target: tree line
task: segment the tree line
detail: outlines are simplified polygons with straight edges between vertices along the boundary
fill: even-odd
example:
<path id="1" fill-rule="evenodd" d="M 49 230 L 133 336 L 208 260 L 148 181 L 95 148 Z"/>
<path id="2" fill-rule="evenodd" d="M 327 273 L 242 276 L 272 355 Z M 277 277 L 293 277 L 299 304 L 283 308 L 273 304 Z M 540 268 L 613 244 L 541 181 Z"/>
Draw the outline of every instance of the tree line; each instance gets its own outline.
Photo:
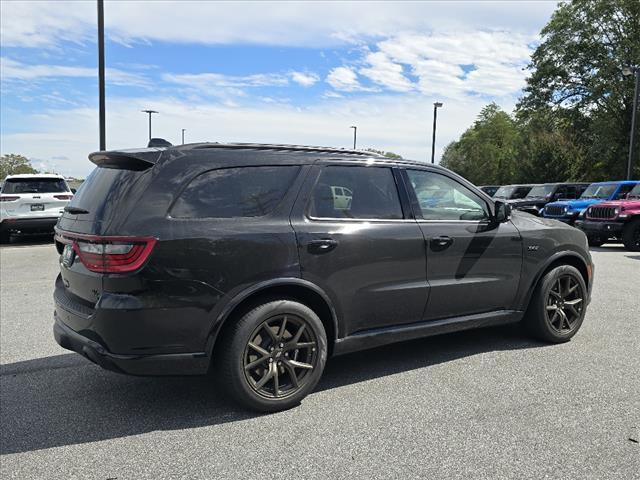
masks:
<path id="1" fill-rule="evenodd" d="M 494 102 L 483 108 L 473 125 L 464 132 L 458 140 L 447 145 L 441 160 L 442 165 L 457 172 L 476 184 L 540 183 L 562 181 L 593 181 L 625 178 L 628 155 L 634 91 L 634 79 L 625 68 L 640 68 L 640 0 L 575 0 L 569 3 L 560 4 L 541 33 L 541 42 L 532 55 L 526 86 L 513 114 L 505 113 Z M 633 178 L 638 178 L 640 171 L 639 148 L 635 148 Z"/>

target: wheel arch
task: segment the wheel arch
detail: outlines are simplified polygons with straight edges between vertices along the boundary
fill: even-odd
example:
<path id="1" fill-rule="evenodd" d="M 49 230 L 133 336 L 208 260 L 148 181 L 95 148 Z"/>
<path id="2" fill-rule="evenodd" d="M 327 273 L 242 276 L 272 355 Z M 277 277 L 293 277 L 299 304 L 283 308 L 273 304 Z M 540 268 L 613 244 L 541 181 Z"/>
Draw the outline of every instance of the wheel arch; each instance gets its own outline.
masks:
<path id="1" fill-rule="evenodd" d="M 523 305 L 524 309 L 527 309 L 531 300 L 534 291 L 541 279 L 550 271 L 560 265 L 570 265 L 575 267 L 581 274 L 589 291 L 591 286 L 593 272 L 590 272 L 588 264 L 582 256 L 576 252 L 572 251 L 563 251 L 556 253 L 545 262 L 534 277 L 527 290 L 527 294 L 524 300 Z"/>
<path id="2" fill-rule="evenodd" d="M 274 298 L 285 298 L 300 302 L 313 310 L 318 316 L 322 322 L 327 336 L 328 351 L 329 357 L 332 353 L 338 332 L 338 322 L 336 312 L 327 294 L 318 286 L 308 281 L 298 278 L 282 278 L 259 283 L 239 293 L 228 303 L 217 317 L 215 322 L 215 326 L 209 337 L 207 349 L 210 355 L 214 353 L 215 344 L 221 335 L 234 319 L 238 318 L 259 304 Z"/>

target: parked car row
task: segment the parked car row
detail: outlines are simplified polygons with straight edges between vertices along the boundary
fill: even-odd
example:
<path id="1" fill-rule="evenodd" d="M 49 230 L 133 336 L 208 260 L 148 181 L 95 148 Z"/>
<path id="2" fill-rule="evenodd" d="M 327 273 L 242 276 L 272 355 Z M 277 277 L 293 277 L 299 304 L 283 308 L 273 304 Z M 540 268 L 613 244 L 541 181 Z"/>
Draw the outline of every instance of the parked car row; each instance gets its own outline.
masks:
<path id="1" fill-rule="evenodd" d="M 583 230 L 588 237 L 590 246 L 600 246 L 609 241 L 622 241 L 627 249 L 640 252 L 640 181 L 610 181 L 593 183 L 561 183 L 494 186 L 480 186 L 481 189 L 494 198 L 506 200 L 514 208 L 539 216 L 558 220 Z"/>

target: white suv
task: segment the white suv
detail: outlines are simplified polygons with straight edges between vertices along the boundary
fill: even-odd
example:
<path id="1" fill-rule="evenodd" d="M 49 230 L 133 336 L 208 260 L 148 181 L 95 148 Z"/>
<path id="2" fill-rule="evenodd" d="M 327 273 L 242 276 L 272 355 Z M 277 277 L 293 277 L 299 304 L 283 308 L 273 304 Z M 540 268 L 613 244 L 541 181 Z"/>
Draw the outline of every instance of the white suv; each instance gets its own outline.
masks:
<path id="1" fill-rule="evenodd" d="M 52 232 L 55 224 L 73 195 L 64 178 L 60 175 L 46 174 L 22 174 L 20 175 L 10 175 L 6 177 L 0 191 L 0 243 L 8 242 L 11 232 Z"/>

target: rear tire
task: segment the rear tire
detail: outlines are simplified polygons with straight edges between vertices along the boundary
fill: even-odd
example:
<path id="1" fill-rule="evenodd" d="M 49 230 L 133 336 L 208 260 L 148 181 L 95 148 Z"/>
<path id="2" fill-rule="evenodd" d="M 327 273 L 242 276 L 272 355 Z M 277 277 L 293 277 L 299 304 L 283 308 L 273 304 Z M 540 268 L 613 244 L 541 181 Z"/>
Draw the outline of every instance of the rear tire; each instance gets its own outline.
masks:
<path id="1" fill-rule="evenodd" d="M 2 231 L 4 232 L 0 232 L 0 244 L 10 243 L 10 232 L 8 231 Z"/>
<path id="2" fill-rule="evenodd" d="M 220 363 L 220 375 L 224 388 L 237 401 L 250 409 L 267 412 L 284 410 L 295 406 L 315 388 L 322 374 L 327 358 L 327 341 L 323 324 L 315 312 L 305 305 L 291 300 L 283 299 L 268 302 L 260 305 L 245 314 L 226 331 L 221 340 Z"/>
<path id="3" fill-rule="evenodd" d="M 603 245 L 603 244 L 607 241 L 599 237 L 595 237 L 589 236 L 588 238 L 588 242 L 589 246 L 594 247 L 599 247 Z"/>
<path id="4" fill-rule="evenodd" d="M 554 343 L 561 343 L 569 341 L 581 327 L 586 312 L 587 288 L 581 273 L 574 267 L 569 265 L 561 265 L 546 273 L 537 285 L 525 316 L 524 321 L 526 327 L 530 334 L 543 341 Z"/>
<path id="5" fill-rule="evenodd" d="M 640 250 L 640 218 L 636 218 L 626 224 L 623 230 L 622 240 L 624 245 L 627 250 L 636 252 Z"/>

